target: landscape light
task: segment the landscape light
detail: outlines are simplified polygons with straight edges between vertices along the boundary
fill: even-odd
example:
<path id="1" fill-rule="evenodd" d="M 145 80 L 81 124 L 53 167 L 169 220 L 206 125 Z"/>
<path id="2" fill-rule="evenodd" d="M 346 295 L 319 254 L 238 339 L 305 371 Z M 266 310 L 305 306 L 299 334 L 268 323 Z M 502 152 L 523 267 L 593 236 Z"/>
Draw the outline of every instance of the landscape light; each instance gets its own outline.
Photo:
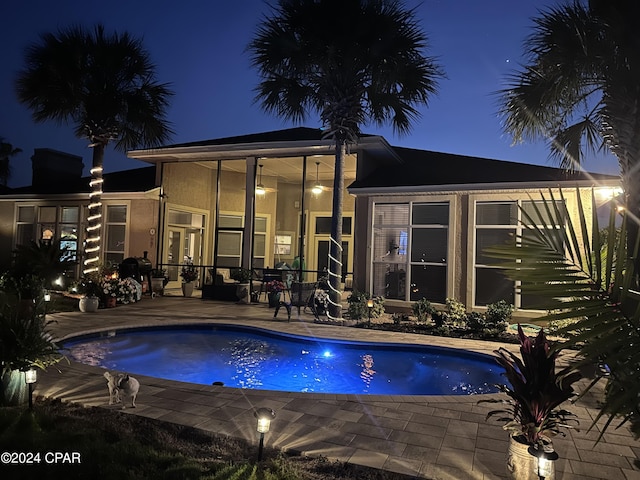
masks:
<path id="1" fill-rule="evenodd" d="M 28 400 L 29 410 L 32 410 L 33 406 L 33 387 L 37 380 L 37 370 L 32 367 L 25 371 L 25 382 L 28 387 Z"/>
<path id="2" fill-rule="evenodd" d="M 368 314 L 368 319 L 369 327 L 371 324 L 371 316 L 372 310 L 374 303 L 372 298 L 371 298 L 367 300 Z"/>
<path id="3" fill-rule="evenodd" d="M 528 453 L 536 458 L 534 469 L 534 473 L 538 476 L 539 480 L 543 480 L 551 476 L 554 470 L 553 462 L 559 458 L 558 454 L 554 451 L 553 447 L 550 443 L 543 445 L 537 444 L 528 448 Z"/>
<path id="4" fill-rule="evenodd" d="M 257 420 L 257 431 L 260 435 L 258 457 L 258 461 L 261 461 L 263 452 L 264 440 L 264 434 L 269 431 L 271 422 L 276 416 L 275 412 L 272 409 L 263 407 L 256 410 L 254 414 Z"/>

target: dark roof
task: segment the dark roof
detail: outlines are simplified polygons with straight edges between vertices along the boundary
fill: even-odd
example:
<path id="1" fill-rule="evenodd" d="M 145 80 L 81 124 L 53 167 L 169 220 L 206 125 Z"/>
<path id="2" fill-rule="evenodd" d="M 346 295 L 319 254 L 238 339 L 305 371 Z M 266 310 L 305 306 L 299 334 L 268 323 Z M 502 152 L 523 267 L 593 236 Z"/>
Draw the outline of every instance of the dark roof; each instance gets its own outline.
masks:
<path id="1" fill-rule="evenodd" d="M 155 166 L 149 166 L 135 169 L 106 173 L 103 176 L 104 180 L 103 191 L 107 193 L 118 192 L 141 192 L 150 190 L 155 187 Z M 50 185 L 39 187 L 27 186 L 12 189 L 5 194 L 59 194 L 90 193 L 89 185 L 90 177 L 83 177 L 81 178 L 71 178 L 67 181 L 54 183 Z"/>
<path id="2" fill-rule="evenodd" d="M 170 145 L 162 148 L 199 146 L 237 144 L 274 142 L 297 141 L 318 141 L 322 140 L 323 130 L 317 128 L 299 127 L 286 129 L 259 133 L 221 138 L 192 142 Z"/>
<path id="3" fill-rule="evenodd" d="M 615 180 L 619 177 L 609 175 L 584 172 L 569 173 L 562 169 L 558 168 L 476 157 L 398 147 L 392 147 L 404 162 L 402 165 L 382 166 L 367 176 L 352 183 L 349 188 L 411 187 L 503 183 L 522 183 L 598 180 Z"/>
<path id="4" fill-rule="evenodd" d="M 187 147 L 198 146 L 225 145 L 250 144 L 255 143 L 282 142 L 305 141 L 321 141 L 326 132 L 322 129 L 318 128 L 300 127 L 237 136 L 228 137 L 199 141 L 169 145 L 161 148 Z M 360 137 L 369 137 L 369 134 L 361 134 Z"/>

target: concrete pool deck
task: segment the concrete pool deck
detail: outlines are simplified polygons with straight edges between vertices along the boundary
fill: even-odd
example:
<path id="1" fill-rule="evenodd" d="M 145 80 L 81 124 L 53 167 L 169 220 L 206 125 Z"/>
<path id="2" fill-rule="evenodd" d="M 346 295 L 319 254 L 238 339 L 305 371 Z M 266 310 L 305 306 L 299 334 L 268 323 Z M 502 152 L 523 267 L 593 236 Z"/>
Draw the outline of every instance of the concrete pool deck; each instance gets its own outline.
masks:
<path id="1" fill-rule="evenodd" d="M 499 424 L 485 421 L 485 414 L 496 405 L 477 404 L 478 399 L 497 396 L 395 396 L 311 394 L 264 391 L 189 384 L 136 375 L 141 385 L 136 409 L 127 408 L 122 412 L 190 426 L 222 435 L 244 439 L 257 444 L 253 409 L 261 407 L 273 408 L 277 416 L 265 438 L 265 445 L 306 455 L 326 457 L 429 479 L 506 479 L 505 469 L 508 435 Z M 297 320 L 295 310 L 290 323 L 280 311 L 280 319 L 273 319 L 273 311 L 264 304 L 242 305 L 173 296 L 165 296 L 90 314 L 71 312 L 47 315 L 53 321 L 52 331 L 59 338 L 83 333 L 128 327 L 205 323 L 228 323 L 253 326 L 300 335 L 351 340 L 438 345 L 489 353 L 502 344 L 359 329 L 313 323 L 311 315 L 303 315 Z M 598 444 L 594 445 L 598 431 L 586 432 L 597 412 L 595 399 L 589 397 L 567 408 L 580 419 L 580 431 L 569 431 L 566 437 L 556 437 L 553 444 L 560 456 L 556 466 L 556 479 L 615 479 L 640 480 L 640 471 L 634 466 L 640 447 L 626 427 L 618 429 L 611 427 Z M 92 406 L 109 408 L 106 384 L 99 367 L 63 362 L 59 364 L 60 373 L 54 368 L 39 376 L 34 394 Z"/>

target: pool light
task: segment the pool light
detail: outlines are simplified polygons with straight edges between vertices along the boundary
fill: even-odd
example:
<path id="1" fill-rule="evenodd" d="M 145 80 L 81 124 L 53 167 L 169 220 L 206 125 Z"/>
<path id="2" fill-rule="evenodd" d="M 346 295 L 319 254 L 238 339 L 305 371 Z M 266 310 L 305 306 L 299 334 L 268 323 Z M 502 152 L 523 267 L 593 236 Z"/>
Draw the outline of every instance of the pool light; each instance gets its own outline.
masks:
<path id="1" fill-rule="evenodd" d="M 260 435 L 258 455 L 258 461 L 262 460 L 263 449 L 264 443 L 264 434 L 268 432 L 270 428 L 270 423 L 276 416 L 275 412 L 269 408 L 262 407 L 258 409 L 254 412 L 254 415 L 257 420 L 257 431 Z"/>
<path id="2" fill-rule="evenodd" d="M 332 356 L 330 351 L 329 350 L 325 350 L 327 351 L 324 351 L 323 356 L 326 358 L 328 358 Z"/>

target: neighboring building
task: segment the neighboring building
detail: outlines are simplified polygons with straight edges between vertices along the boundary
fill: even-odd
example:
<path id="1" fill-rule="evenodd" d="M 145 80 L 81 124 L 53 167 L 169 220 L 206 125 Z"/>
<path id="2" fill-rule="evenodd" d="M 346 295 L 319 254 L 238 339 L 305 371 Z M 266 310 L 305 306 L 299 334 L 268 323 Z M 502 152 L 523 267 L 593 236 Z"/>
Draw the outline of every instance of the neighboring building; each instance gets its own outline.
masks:
<path id="1" fill-rule="evenodd" d="M 129 156 L 155 166 L 105 175 L 103 260 L 115 262 L 148 251 L 151 261 L 166 268 L 173 286 L 178 286 L 180 266 L 188 258 L 200 267 L 200 283 L 213 284 L 215 269 L 244 266 L 259 269 L 294 263 L 296 256 L 302 256 L 306 281 L 314 281 L 327 264 L 331 221 L 334 148 L 319 129 L 297 128 L 176 145 L 129 152 Z M 406 307 L 423 297 L 439 305 L 452 297 L 478 310 L 500 299 L 507 299 L 525 313 L 532 300 L 519 295 L 517 290 L 483 254 L 484 247 L 506 241 L 518 228 L 519 206 L 529 211 L 543 192 L 563 190 L 569 215 L 576 216 L 576 194 L 588 195 L 594 187 L 606 202 L 606 193 L 620 186 L 618 177 L 583 173 L 569 175 L 560 169 L 390 146 L 383 137 L 365 135 L 348 151 L 344 173 L 346 189 L 343 199 L 343 257 L 345 286 L 386 297 L 386 306 Z M 19 243 L 53 234 L 64 239 L 70 246 L 81 251 L 89 188 L 87 179 L 78 175 L 78 156 L 35 161 L 42 154 L 65 156 L 59 152 L 35 151 L 34 168 L 69 163 L 61 181 L 47 182 L 56 174 L 47 173 L 41 182 L 0 196 L 0 251 L 9 252 Z"/>

